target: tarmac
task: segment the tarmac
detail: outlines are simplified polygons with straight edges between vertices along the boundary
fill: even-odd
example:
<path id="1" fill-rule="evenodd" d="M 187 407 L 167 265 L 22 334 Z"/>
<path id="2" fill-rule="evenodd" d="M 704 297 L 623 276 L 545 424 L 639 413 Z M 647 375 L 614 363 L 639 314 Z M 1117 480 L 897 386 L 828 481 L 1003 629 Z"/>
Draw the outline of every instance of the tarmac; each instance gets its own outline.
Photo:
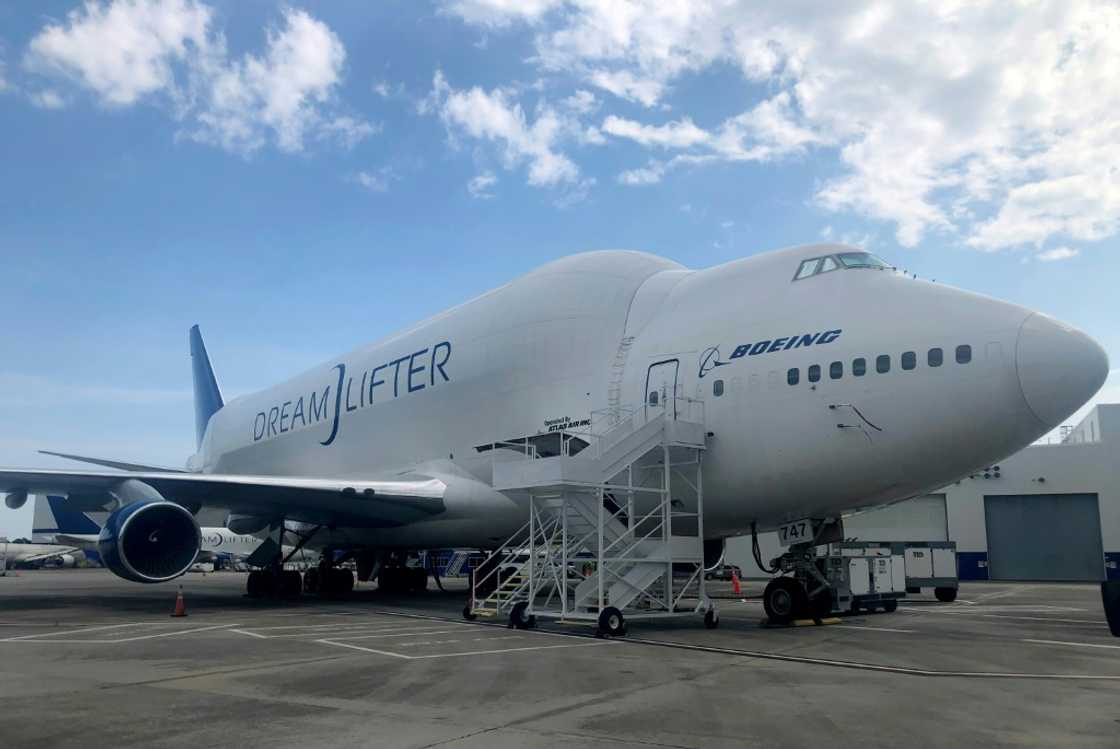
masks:
<path id="1" fill-rule="evenodd" d="M 845 617 L 836 625 L 779 629 L 761 628 L 760 584 L 750 582 L 738 597 L 727 583 L 713 583 L 721 614 L 719 629 L 706 630 L 699 617 L 630 623 L 626 638 L 600 639 L 588 623 L 541 622 L 537 630 L 511 630 L 498 621 L 464 622 L 465 584 L 446 580 L 447 591 L 389 596 L 361 583 L 348 601 L 263 602 L 244 598 L 244 573 L 190 574 L 171 584 L 140 586 L 93 569 L 22 572 L 0 578 L 0 745 L 14 749 L 88 746 L 109 747 L 586 747 L 1016 746 L 1120 746 L 1120 639 L 1110 637 L 1096 585 L 966 583 L 954 604 L 937 603 L 931 596 L 911 596 L 894 612 Z M 178 583 L 183 585 L 188 617 L 171 618 Z"/>

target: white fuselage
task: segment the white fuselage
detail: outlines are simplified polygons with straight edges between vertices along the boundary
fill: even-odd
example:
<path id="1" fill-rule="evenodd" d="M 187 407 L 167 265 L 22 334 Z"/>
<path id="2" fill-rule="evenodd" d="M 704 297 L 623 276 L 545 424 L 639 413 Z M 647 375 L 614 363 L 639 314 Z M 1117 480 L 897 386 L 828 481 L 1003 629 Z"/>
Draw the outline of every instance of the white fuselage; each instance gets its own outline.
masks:
<path id="1" fill-rule="evenodd" d="M 584 422 L 595 412 L 625 406 L 650 407 L 650 391 L 656 391 L 660 408 L 680 397 L 702 400 L 709 440 L 703 466 L 706 537 L 725 537 L 799 518 L 837 516 L 854 509 L 901 500 L 940 486 L 1031 443 L 1092 396 L 1108 367 L 1103 352 L 1086 336 L 1024 308 L 884 269 L 841 269 L 794 281 L 802 260 L 852 249 L 833 246 L 805 247 L 763 254 L 697 272 L 640 252 L 599 252 L 565 258 L 382 341 L 346 354 L 274 388 L 232 401 L 214 415 L 191 468 L 208 472 L 298 476 L 374 478 L 417 472 L 470 475 L 487 485 L 496 451 L 478 448 Z M 448 498 L 445 514 L 398 528 L 338 528 L 329 542 L 397 547 L 492 546 L 525 521 L 525 508 L 491 490 Z M 957 347 L 968 346 L 968 362 L 957 363 Z M 890 371 L 878 372 L 879 356 L 889 356 Z M 853 374 L 853 361 L 864 360 L 864 374 Z M 813 366 L 821 367 L 819 381 L 809 381 Z"/>

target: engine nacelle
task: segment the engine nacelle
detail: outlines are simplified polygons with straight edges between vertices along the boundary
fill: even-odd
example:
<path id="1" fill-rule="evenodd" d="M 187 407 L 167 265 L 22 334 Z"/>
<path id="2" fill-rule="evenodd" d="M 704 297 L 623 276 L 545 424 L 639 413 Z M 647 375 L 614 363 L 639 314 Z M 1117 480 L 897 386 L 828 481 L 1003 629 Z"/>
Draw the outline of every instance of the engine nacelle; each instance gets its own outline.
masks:
<path id="1" fill-rule="evenodd" d="M 113 512 L 106 521 L 99 536 L 98 547 L 104 565 L 121 577 L 135 582 L 152 583 L 167 581 L 185 573 L 195 561 L 201 546 L 200 529 L 193 515 L 179 504 L 161 500 L 146 500 L 131 503 Z"/>
<path id="2" fill-rule="evenodd" d="M 28 494 L 27 490 L 18 490 L 5 495 L 5 505 L 10 509 L 20 509 L 26 502 L 28 498 Z"/>

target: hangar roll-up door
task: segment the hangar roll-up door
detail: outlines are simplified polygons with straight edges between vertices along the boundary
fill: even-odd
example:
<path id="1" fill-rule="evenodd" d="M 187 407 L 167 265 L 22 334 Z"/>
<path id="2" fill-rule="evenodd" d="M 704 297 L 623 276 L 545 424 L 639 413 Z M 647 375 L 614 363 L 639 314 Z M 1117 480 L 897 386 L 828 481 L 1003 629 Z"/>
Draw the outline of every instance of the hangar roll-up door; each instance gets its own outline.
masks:
<path id="1" fill-rule="evenodd" d="M 1005 580 L 1029 580 L 1098 581 L 1104 578 L 1104 567 L 1098 498 L 1097 494 L 1043 494 L 1039 495 L 985 495 L 985 511 L 990 579 Z"/>

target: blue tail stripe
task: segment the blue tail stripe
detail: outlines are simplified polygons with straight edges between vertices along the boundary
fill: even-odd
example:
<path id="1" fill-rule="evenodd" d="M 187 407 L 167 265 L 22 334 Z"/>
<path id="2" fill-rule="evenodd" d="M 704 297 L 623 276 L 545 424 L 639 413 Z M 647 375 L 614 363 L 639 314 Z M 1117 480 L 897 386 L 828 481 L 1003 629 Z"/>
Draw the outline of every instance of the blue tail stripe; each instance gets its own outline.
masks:
<path id="1" fill-rule="evenodd" d="M 197 446 L 201 446 L 210 417 L 224 406 L 223 402 L 198 325 L 194 325 L 190 330 L 190 349 L 192 360 L 192 366 Z"/>
<path id="2" fill-rule="evenodd" d="M 101 531 L 99 526 L 83 513 L 68 509 L 65 498 L 61 496 L 48 496 L 47 501 L 54 519 L 57 530 L 48 532 L 79 535 L 97 534 Z"/>

